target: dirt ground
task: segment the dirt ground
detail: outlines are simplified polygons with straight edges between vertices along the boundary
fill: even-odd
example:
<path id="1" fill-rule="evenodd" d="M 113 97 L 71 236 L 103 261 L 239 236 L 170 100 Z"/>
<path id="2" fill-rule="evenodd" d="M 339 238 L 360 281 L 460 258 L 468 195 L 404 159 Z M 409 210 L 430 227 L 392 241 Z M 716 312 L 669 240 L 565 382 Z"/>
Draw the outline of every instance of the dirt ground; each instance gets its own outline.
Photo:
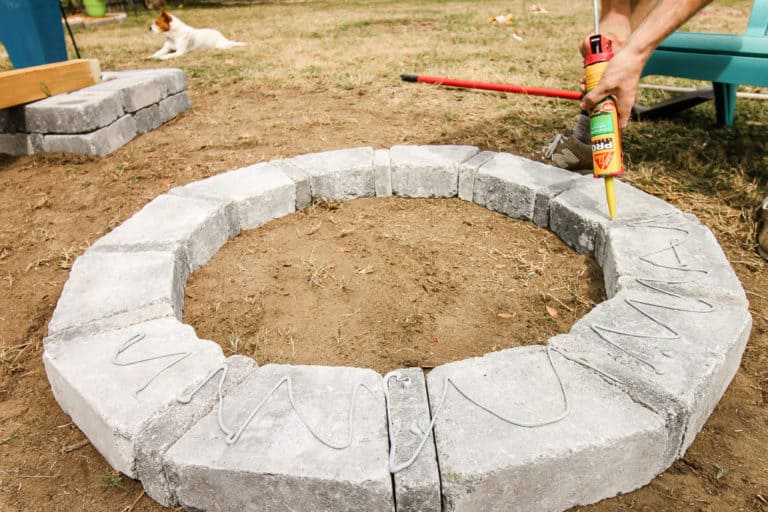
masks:
<path id="1" fill-rule="evenodd" d="M 485 26 L 486 15 L 507 12 L 509 3 L 488 1 L 486 12 L 476 12 L 475 2 L 422 2 L 297 4 L 184 11 L 184 19 L 196 26 L 212 25 L 252 45 L 241 51 L 193 54 L 172 63 L 186 71 L 193 109 L 102 159 L 59 154 L 0 158 L 0 447 L 0 511 L 163 511 L 142 493 L 140 484 L 113 472 L 53 399 L 42 364 L 42 340 L 72 263 L 92 243 L 167 189 L 252 163 L 319 151 L 367 145 L 382 149 L 397 144 L 465 144 L 526 156 L 574 117 L 574 105 L 564 101 L 402 84 L 399 72 L 452 75 L 564 88 L 577 86 L 581 64 L 559 54 L 583 33 L 569 21 L 574 12 L 589 20 L 588 6 L 573 2 L 540 2 L 551 14 L 530 16 L 513 28 L 525 41 L 511 51 L 498 29 Z M 185 316 L 204 336 L 218 340 L 225 348 L 280 362 L 340 361 L 384 369 L 407 364 L 433 365 L 468 354 L 478 354 L 512 340 L 506 332 L 531 331 L 522 342 L 539 341 L 561 331 L 603 297 L 593 262 L 563 248 L 548 232 L 510 221 L 460 201 L 409 201 L 392 199 L 323 205 L 236 238 L 190 279 Z M 671 120 L 633 123 L 624 135 L 629 182 L 697 216 L 712 229 L 747 292 L 755 325 L 738 373 L 686 455 L 644 488 L 578 510 L 599 511 L 768 511 L 768 264 L 755 255 L 752 210 L 761 196 L 768 170 L 768 111 L 763 102 L 739 100 L 736 125 L 728 130 L 712 125 L 713 108 L 704 104 Z M 145 59 L 160 43 L 147 35 L 148 14 L 117 27 L 79 33 L 81 51 L 99 56 L 103 69 L 133 69 L 163 65 Z M 698 24 L 741 23 L 750 2 L 734 1 L 707 11 Z M 486 346 L 466 346 L 466 331 L 485 327 Z M 376 311 L 387 296 L 401 300 L 380 319 Z M 232 312 L 213 323 L 202 319 L 218 309 Z M 273 262 L 259 270 L 253 264 L 255 257 Z M 447 43 L 458 55 L 442 60 Z M 300 45 L 285 44 L 285 34 L 299 38 Z"/>
<path id="2" fill-rule="evenodd" d="M 260 364 L 269 363 L 338 365 L 372 368 L 383 374 L 397 368 L 416 366 L 426 368 L 515 346 L 545 342 L 554 335 L 567 332 L 573 323 L 605 298 L 600 269 L 591 257 L 575 254 L 553 234 L 529 222 L 513 220 L 463 200 L 362 199 L 344 203 L 324 203 L 243 234 L 227 243 L 209 263 L 191 275 L 186 290 L 184 322 L 194 326 L 201 337 L 217 341 L 228 352 L 253 356 Z"/>

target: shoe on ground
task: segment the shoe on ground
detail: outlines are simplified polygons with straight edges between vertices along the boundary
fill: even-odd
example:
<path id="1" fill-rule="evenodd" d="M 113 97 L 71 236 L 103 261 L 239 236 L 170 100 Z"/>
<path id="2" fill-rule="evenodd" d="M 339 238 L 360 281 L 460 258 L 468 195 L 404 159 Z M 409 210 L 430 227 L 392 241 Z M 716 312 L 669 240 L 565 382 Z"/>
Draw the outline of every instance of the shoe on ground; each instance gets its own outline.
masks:
<path id="1" fill-rule="evenodd" d="M 761 257 L 768 260 L 768 196 L 762 202 L 757 212 L 757 250 Z"/>
<path id="2" fill-rule="evenodd" d="M 591 173 L 593 167 L 591 146 L 582 142 L 572 134 L 572 130 L 555 135 L 553 139 L 542 148 L 536 156 L 539 161 L 545 163 L 565 169 L 574 171 L 578 171 L 584 174 Z"/>

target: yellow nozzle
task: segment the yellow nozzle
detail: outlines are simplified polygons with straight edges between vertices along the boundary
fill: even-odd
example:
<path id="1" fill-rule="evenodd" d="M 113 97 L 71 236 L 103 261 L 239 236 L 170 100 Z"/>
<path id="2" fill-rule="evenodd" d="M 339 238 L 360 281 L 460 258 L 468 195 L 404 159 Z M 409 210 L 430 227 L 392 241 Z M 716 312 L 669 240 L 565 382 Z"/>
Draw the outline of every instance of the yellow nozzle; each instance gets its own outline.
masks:
<path id="1" fill-rule="evenodd" d="M 607 176 L 605 179 L 605 183 L 606 195 L 609 213 L 611 219 L 613 220 L 616 215 L 616 202 L 615 195 L 614 178 L 611 176 Z"/>

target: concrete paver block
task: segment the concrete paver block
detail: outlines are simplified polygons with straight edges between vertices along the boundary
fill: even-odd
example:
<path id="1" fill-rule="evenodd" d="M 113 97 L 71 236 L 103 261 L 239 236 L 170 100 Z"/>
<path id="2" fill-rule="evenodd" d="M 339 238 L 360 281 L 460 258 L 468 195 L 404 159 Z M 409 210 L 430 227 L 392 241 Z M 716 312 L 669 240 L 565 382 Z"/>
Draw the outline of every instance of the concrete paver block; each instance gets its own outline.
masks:
<path id="1" fill-rule="evenodd" d="M 531 220 L 545 227 L 549 219 L 549 201 L 558 193 L 572 185 L 576 177 L 574 173 L 505 153 L 498 153 L 478 170 L 474 178 L 474 202 L 487 208 L 517 219 Z"/>
<path id="2" fill-rule="evenodd" d="M 496 156 L 496 152 L 483 151 L 478 153 L 465 162 L 460 165 L 458 179 L 458 197 L 463 200 L 472 201 L 474 196 L 474 182 L 476 174 L 479 168 Z"/>
<path id="3" fill-rule="evenodd" d="M 392 482 L 387 467 L 388 446 L 385 407 L 380 375 L 371 370 L 343 367 L 270 365 L 259 368 L 225 398 L 223 420 L 228 429 L 237 430 L 261 403 L 265 402 L 235 444 L 228 445 L 218 423 L 216 412 L 211 412 L 178 441 L 165 455 L 166 473 L 182 507 L 193 510 L 257 510 L 265 512 L 291 510 L 336 511 L 393 511 Z M 334 449 L 320 443 L 309 431 L 289 402 L 286 382 L 276 387 L 286 377 L 290 377 L 295 404 L 302 418 L 323 439 L 342 446 L 351 434 L 351 444 L 345 449 Z M 352 414 L 350 433 L 349 415 L 354 389 L 359 384 L 365 384 L 371 391 L 359 387 Z M 265 399 L 273 388 L 273 396 Z"/>
<path id="4" fill-rule="evenodd" d="M 162 97 L 165 97 L 176 94 L 187 89 L 186 79 L 183 70 L 176 68 L 155 68 L 151 69 L 143 69 L 120 71 L 102 72 L 102 80 L 109 81 L 116 79 L 134 78 L 138 77 L 141 78 L 150 77 L 154 79 L 159 79 L 159 84 L 161 85 Z"/>
<path id="5" fill-rule="evenodd" d="M 550 205 L 550 229 L 567 244 L 581 253 L 593 253 L 600 265 L 602 262 L 606 231 L 609 225 L 615 225 L 653 216 L 680 213 L 677 209 L 665 202 L 614 178 L 616 202 L 616 219 L 611 220 L 608 212 L 604 181 L 590 176 L 579 176 L 567 190 L 553 198 Z"/>
<path id="6" fill-rule="evenodd" d="M 378 149 L 374 151 L 374 183 L 375 193 L 377 197 L 387 197 L 392 196 L 392 175 L 389 151 L 389 149 Z"/>
<path id="7" fill-rule="evenodd" d="M 182 92 L 169 96 L 158 103 L 159 113 L 163 123 L 175 118 L 175 117 L 191 108 L 191 102 L 189 96 L 186 91 L 182 91 Z"/>
<path id="8" fill-rule="evenodd" d="M 51 96 L 42 100 L 25 105 L 25 122 L 24 131 L 30 133 L 55 134 L 76 134 L 87 133 L 108 126 L 124 115 L 120 93 L 116 91 L 99 90 L 93 91 L 87 88 L 69 93 Z"/>
<path id="9" fill-rule="evenodd" d="M 280 159 L 269 162 L 277 167 L 294 182 L 295 188 L 295 211 L 301 211 L 312 203 L 312 193 L 310 185 L 310 179 L 307 172 L 293 164 L 290 159 Z"/>
<path id="10" fill-rule="evenodd" d="M 392 189 L 394 195 L 405 197 L 455 197 L 458 193 L 458 173 L 460 165 L 475 155 L 480 150 L 473 146 L 447 145 L 423 145 L 419 146 L 403 145 L 397 145 L 390 148 Z"/>
<path id="11" fill-rule="evenodd" d="M 153 251 L 129 253 L 88 251 L 75 260 L 48 327 L 49 335 L 61 334 L 66 331 L 93 326 L 101 328 L 112 327 L 122 327 L 156 318 L 169 317 L 180 318 L 183 306 L 183 290 L 187 275 L 185 271 L 187 266 L 172 252 Z"/>
<path id="12" fill-rule="evenodd" d="M 136 439 L 142 430 L 157 414 L 171 405 L 182 392 L 200 382 L 225 360 L 220 347 L 215 343 L 198 339 L 192 328 L 172 319 L 161 319 L 118 330 L 107 330 L 73 338 L 48 341 L 45 346 L 44 364 L 55 398 L 62 408 L 112 466 L 132 478 L 136 477 L 134 454 Z M 145 337 L 131 345 L 126 346 L 126 342 L 141 334 Z"/>
<path id="13" fill-rule="evenodd" d="M 271 220 L 295 211 L 297 186 L 281 167 L 272 163 L 261 163 L 224 173 L 180 187 L 171 190 L 169 194 L 212 200 L 234 208 L 235 225 L 231 234 L 233 235 L 243 230 L 255 228 Z"/>
<path id="14" fill-rule="evenodd" d="M 154 104 L 137 111 L 133 114 L 134 119 L 136 123 L 136 127 L 137 133 L 144 134 L 142 133 L 147 133 L 157 128 L 163 124 L 163 122 L 158 105 Z"/>
<path id="15" fill-rule="evenodd" d="M 106 74 L 107 78 L 101 82 L 87 88 L 90 91 L 113 91 L 119 94 L 124 111 L 129 113 L 133 113 L 151 105 L 159 103 L 168 93 L 161 74 L 136 74 L 118 73 Z"/>
<path id="16" fill-rule="evenodd" d="M 14 156 L 21 156 L 33 154 L 41 149 L 43 137 L 39 134 L 13 133 L 0 133 L 0 154 L 6 154 Z"/>
<path id="17" fill-rule="evenodd" d="M 165 476 L 162 465 L 162 458 L 166 451 L 199 420 L 219 405 L 219 398 L 225 396 L 258 367 L 252 358 L 236 355 L 226 359 L 223 364 L 202 387 L 187 388 L 177 401 L 154 417 L 135 439 L 136 474 L 141 481 L 148 496 L 164 506 L 175 506 L 177 502 Z"/>
<path id="18" fill-rule="evenodd" d="M 227 240 L 237 233 L 231 213 L 225 206 L 196 198 L 169 194 L 165 194 L 157 197 L 147 204 L 142 209 L 91 246 L 93 251 L 145 251 L 150 250 L 175 252 L 181 248 L 192 272 L 207 262 Z"/>
<path id="19" fill-rule="evenodd" d="M 135 119 L 130 115 L 125 115 L 110 125 L 89 133 L 77 134 L 47 134 L 43 137 L 42 146 L 44 152 L 63 152 L 96 156 L 104 156 L 113 152 L 121 147 L 134 138 L 137 132 Z"/>
<path id="20" fill-rule="evenodd" d="M 589 314 L 577 321 L 568 335 L 554 338 L 551 343 L 578 362 L 583 362 L 604 373 L 636 400 L 665 416 L 670 437 L 670 452 L 666 458 L 668 464 L 683 454 L 721 397 L 737 370 L 751 329 L 751 317 L 744 307 L 724 304 L 709 304 L 690 297 L 676 297 L 649 290 L 645 292 L 635 290 L 621 293 L 595 307 Z"/>
<path id="21" fill-rule="evenodd" d="M 291 163 L 306 173 L 309 178 L 312 197 L 340 201 L 374 196 L 374 170 L 373 166 L 374 150 L 370 146 L 357 148 L 329 151 L 302 155 L 289 159 Z"/>
<path id="22" fill-rule="evenodd" d="M 436 415 L 435 436 L 442 479 L 443 511 L 559 511 L 575 505 L 591 503 L 644 485 L 665 468 L 663 457 L 667 440 L 663 420 L 593 372 L 569 361 L 557 353 L 552 353 L 553 363 L 562 381 L 571 411 L 561 420 L 541 427 L 527 428 L 509 424 L 482 410 L 462 396 L 445 379 L 450 379 L 464 394 L 498 414 L 528 422 L 554 420 L 564 412 L 563 396 L 543 346 L 530 346 L 506 350 L 437 367 L 427 376 L 432 415 Z M 448 391 L 441 410 L 437 411 L 446 384 Z"/>
<path id="23" fill-rule="evenodd" d="M 394 463 L 402 467 L 415 455 L 424 437 L 428 436 L 421 451 L 410 466 L 394 473 L 395 499 L 397 512 L 441 512 L 440 477 L 435 450 L 434 439 L 429 428 L 431 419 L 424 372 L 419 368 L 408 368 L 389 373 L 392 377 L 385 380 L 389 395 L 390 431 L 390 439 L 394 439 L 396 450 Z M 390 466 L 390 470 L 396 470 L 401 468 Z"/>
<path id="24" fill-rule="evenodd" d="M 673 282 L 676 292 L 721 301 L 729 301 L 746 307 L 748 303 L 746 295 L 733 269 L 711 231 L 691 215 L 666 215 L 658 217 L 649 217 L 630 224 L 610 226 L 606 243 L 605 260 L 602 264 L 607 294 L 611 297 L 620 290 L 648 289 L 637 282 L 638 277 L 652 282 Z"/>

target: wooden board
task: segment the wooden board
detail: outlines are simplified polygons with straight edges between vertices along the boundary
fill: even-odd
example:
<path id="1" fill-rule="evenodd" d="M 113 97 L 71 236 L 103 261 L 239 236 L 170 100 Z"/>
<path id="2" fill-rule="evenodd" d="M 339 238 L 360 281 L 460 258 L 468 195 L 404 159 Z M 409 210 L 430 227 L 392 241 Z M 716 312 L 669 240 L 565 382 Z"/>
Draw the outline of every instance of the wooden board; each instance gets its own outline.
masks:
<path id="1" fill-rule="evenodd" d="M 8 71 L 0 73 L 0 109 L 35 101 L 54 95 L 79 89 L 95 84 L 100 80 L 100 67 L 97 59 L 77 59 Z"/>

